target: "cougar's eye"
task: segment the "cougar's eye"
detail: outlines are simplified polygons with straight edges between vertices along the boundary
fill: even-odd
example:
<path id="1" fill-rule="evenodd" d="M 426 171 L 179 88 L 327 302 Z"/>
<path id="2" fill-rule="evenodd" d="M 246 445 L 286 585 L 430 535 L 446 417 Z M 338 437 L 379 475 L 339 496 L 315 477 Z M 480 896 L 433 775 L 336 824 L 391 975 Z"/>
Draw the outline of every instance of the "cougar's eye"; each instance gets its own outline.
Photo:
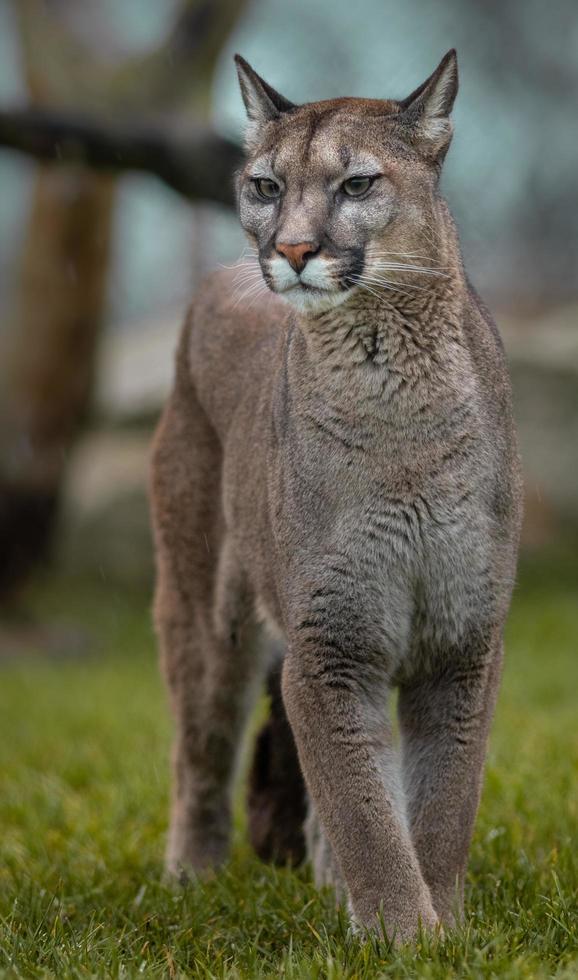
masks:
<path id="1" fill-rule="evenodd" d="M 274 199 L 279 197 L 281 190 L 279 184 L 274 180 L 266 178 L 254 178 L 253 182 L 259 196 L 266 199 Z"/>
<path id="2" fill-rule="evenodd" d="M 349 178 L 343 182 L 342 187 L 343 192 L 348 196 L 353 197 L 359 197 L 368 191 L 372 184 L 375 178 L 366 176 L 355 176 Z"/>

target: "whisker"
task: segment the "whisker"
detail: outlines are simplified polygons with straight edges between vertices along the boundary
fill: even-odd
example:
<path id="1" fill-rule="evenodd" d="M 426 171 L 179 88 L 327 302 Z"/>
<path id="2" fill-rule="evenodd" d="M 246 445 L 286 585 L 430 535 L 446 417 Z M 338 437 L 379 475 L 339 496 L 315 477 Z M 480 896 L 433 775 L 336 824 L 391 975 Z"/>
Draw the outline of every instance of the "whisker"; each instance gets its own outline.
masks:
<path id="1" fill-rule="evenodd" d="M 227 268 L 235 269 L 235 268 L 240 270 L 245 269 L 251 269 L 260 268 L 259 262 L 255 259 L 244 259 Z"/>
<path id="2" fill-rule="evenodd" d="M 259 269 L 255 269 L 239 270 L 233 278 L 233 281 L 236 282 L 242 281 L 246 279 L 257 278 L 261 277 L 262 275 L 260 268 Z"/>
<path id="3" fill-rule="evenodd" d="M 412 291 L 427 291 L 426 287 L 421 287 L 414 284 L 405 283 L 403 284 L 385 278 L 376 274 L 369 273 L 365 273 L 360 277 L 375 284 L 382 285 L 394 291 L 407 294 Z"/>
<path id="4" fill-rule="evenodd" d="M 369 246 L 367 252 L 368 257 L 382 258 L 386 258 L 390 256 L 396 256 L 404 258 L 417 258 L 437 264 L 437 258 L 434 256 L 411 252 L 397 252 L 377 249 Z"/>
<path id="5" fill-rule="evenodd" d="M 435 261 L 434 257 L 422 253 L 408 252 L 401 252 L 385 250 L 379 250 L 370 246 L 367 249 L 368 254 L 374 256 L 398 256 L 405 257 L 422 258 L 431 261 Z"/>
<path id="6" fill-rule="evenodd" d="M 262 295 L 266 291 L 266 287 L 264 287 L 260 290 L 257 290 L 255 294 L 252 299 L 251 299 L 247 305 L 247 309 L 250 309 L 254 304 L 258 297 Z"/>
<path id="7" fill-rule="evenodd" d="M 251 278 L 246 278 L 234 284 L 234 292 L 236 293 L 250 287 L 251 287 L 263 281 L 261 277 L 253 277 Z"/>
<path id="8" fill-rule="evenodd" d="M 346 277 L 345 281 L 350 282 L 362 289 L 368 292 L 377 298 L 381 300 L 381 296 L 367 285 L 359 280 L 357 276 L 355 279 L 352 277 Z"/>
<path id="9" fill-rule="evenodd" d="M 259 281 L 253 282 L 246 288 L 241 287 L 243 290 L 236 300 L 232 309 L 236 309 L 239 304 L 254 294 L 255 294 L 254 298 L 262 292 L 266 292 L 266 287 L 262 279 Z"/>
<path id="10" fill-rule="evenodd" d="M 360 274 L 354 278 L 349 276 L 350 281 L 357 285 L 367 285 L 368 289 L 370 284 L 380 289 L 408 296 L 411 289 L 421 290 L 421 287 L 412 286 L 405 288 L 393 281 L 387 280 L 381 277 L 371 276 L 364 274 Z M 381 295 L 373 290 L 369 290 L 372 294 L 381 297 Z"/>
<path id="11" fill-rule="evenodd" d="M 254 272 L 241 275 L 234 278 L 233 283 L 236 290 L 246 285 L 250 285 L 262 280 L 262 276 L 260 272 Z"/>
<path id="12" fill-rule="evenodd" d="M 246 309 L 250 309 L 258 297 L 267 292 L 267 288 L 262 280 L 261 282 L 256 284 L 251 287 L 247 293 L 242 297 L 246 300 L 249 299 L 249 302 L 247 304 Z"/>
<path id="13" fill-rule="evenodd" d="M 236 282 L 242 281 L 246 279 L 257 278 L 262 277 L 262 272 L 260 267 L 253 268 L 239 269 L 233 278 L 233 281 Z"/>
<path id="14" fill-rule="evenodd" d="M 385 271 L 405 271 L 416 272 L 435 277 L 450 278 L 446 273 L 429 267 L 419 266 L 411 264 L 401 263 L 381 262 L 377 261 L 370 264 L 375 268 Z"/>
<path id="15" fill-rule="evenodd" d="M 258 263 L 257 253 L 255 250 L 254 252 L 243 250 L 237 260 L 233 264 L 222 263 L 218 263 L 221 268 L 233 269 L 242 265 L 250 265 Z"/>
<path id="16" fill-rule="evenodd" d="M 249 280 L 245 280 L 236 284 L 234 289 L 233 296 L 240 292 L 251 287 L 261 283 L 263 279 L 253 279 Z"/>

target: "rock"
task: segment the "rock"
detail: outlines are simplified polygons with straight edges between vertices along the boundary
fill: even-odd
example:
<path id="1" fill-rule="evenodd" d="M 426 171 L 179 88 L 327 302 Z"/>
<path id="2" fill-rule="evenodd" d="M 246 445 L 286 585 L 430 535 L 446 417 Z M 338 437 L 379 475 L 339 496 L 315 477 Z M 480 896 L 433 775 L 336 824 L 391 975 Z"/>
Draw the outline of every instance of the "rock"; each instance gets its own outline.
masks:
<path id="1" fill-rule="evenodd" d="M 62 511 L 59 556 L 65 567 L 72 571 L 94 573 L 119 584 L 132 584 L 150 587 L 153 576 L 153 560 L 147 494 L 147 479 L 150 433 L 114 431 L 89 433 L 78 445 L 71 459 Z"/>

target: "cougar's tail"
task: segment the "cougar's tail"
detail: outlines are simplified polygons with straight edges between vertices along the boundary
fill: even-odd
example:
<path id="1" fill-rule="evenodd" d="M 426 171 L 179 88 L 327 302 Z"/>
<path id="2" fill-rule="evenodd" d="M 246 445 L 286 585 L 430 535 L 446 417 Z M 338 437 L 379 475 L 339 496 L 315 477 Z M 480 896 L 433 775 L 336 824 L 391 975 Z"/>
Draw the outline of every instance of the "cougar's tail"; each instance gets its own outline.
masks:
<path id="1" fill-rule="evenodd" d="M 285 711 L 281 694 L 281 663 L 271 669 L 267 679 L 267 689 L 271 703 L 270 716 L 257 736 L 254 757 L 249 779 L 248 803 L 250 840 L 256 852 L 261 859 L 283 865 L 288 863 L 294 865 L 301 863 L 305 857 L 305 840 L 303 827 L 307 805 L 305 786 L 291 729 Z"/>

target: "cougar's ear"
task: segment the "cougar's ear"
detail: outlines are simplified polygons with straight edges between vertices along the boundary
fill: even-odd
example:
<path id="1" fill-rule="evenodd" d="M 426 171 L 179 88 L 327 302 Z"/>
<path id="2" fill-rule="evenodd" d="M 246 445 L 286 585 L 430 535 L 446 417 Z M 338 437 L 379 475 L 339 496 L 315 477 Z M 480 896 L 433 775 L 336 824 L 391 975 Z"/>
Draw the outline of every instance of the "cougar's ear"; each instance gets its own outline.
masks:
<path id="1" fill-rule="evenodd" d="M 274 89 L 258 75 L 250 65 L 237 53 L 235 59 L 240 87 L 248 118 L 248 124 L 245 135 L 247 145 L 249 149 L 257 142 L 260 130 L 268 122 L 278 119 L 282 114 L 295 108 L 294 104 L 288 100 Z"/>
<path id="2" fill-rule="evenodd" d="M 436 164 L 441 165 L 450 143 L 453 129 L 449 116 L 458 90 L 458 72 L 456 51 L 452 48 L 444 57 L 432 75 L 407 98 L 400 103 L 399 122 L 403 127 L 404 135 L 419 151 L 422 155 Z"/>

